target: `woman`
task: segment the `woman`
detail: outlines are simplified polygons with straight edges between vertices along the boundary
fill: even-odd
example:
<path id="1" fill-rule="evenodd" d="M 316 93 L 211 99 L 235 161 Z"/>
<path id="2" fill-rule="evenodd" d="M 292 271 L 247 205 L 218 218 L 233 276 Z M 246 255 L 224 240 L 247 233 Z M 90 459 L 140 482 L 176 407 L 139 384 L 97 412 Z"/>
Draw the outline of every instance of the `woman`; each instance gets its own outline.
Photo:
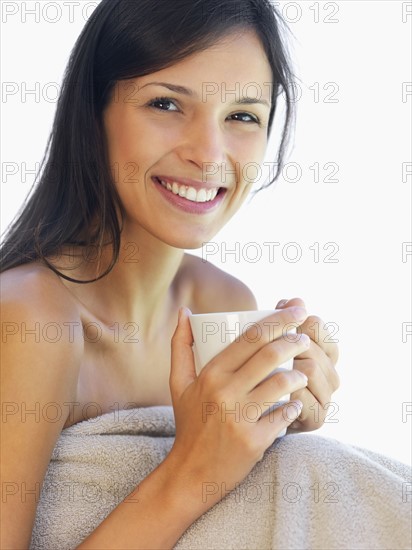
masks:
<path id="1" fill-rule="evenodd" d="M 78 548 L 171 548 L 187 528 L 223 496 L 200 500 L 198 486 L 206 478 L 224 481 L 228 490 L 248 474 L 284 427 L 303 432 L 321 427 L 326 406 L 339 383 L 335 367 L 338 355 L 336 345 L 303 337 L 314 335 L 309 326 L 321 319 L 306 314 L 303 301 L 297 298 L 276 306 L 283 309 L 269 318 L 280 326 L 271 337 L 263 325 L 260 342 L 230 346 L 195 376 L 187 309 L 195 313 L 257 309 L 253 294 L 243 283 L 193 256 L 184 253 L 184 249 L 198 248 L 216 234 L 238 210 L 252 188 L 241 171 L 248 162 L 262 162 L 281 91 L 286 97 L 286 118 L 278 158 L 280 171 L 292 119 L 291 72 L 281 34 L 282 21 L 267 0 L 214 0 L 167 2 L 160 0 L 102 0 L 83 30 L 70 58 L 40 182 L 6 237 L 2 252 L 2 320 L 10 328 L 2 352 L 2 402 L 72 404 L 59 422 L 26 422 L 18 415 L 10 415 L 3 428 L 2 477 L 32 486 L 42 483 L 54 447 L 63 429 L 96 415 L 110 411 L 114 402 L 140 406 L 173 405 L 176 423 L 176 439 L 170 454 L 139 486 L 138 511 L 122 502 Z M 271 403 L 290 392 L 297 410 L 294 416 L 278 408 L 270 422 L 267 417 L 252 423 L 223 423 L 215 416 L 205 424 L 198 413 L 204 401 Z M 29 546 L 37 503 L 10 498 L 2 512 L 2 548 L 25 548 Z M 303 335 L 296 343 L 282 339 L 282 325 L 297 322 Z M 273 368 L 294 356 L 294 369 L 260 383 Z M 62 332 L 57 344 L 44 337 L 43 329 L 51 323 Z M 20 328 L 39 325 L 39 338 L 23 338 Z M 261 97 L 242 95 L 250 82 L 257 83 Z M 100 410 L 91 409 L 79 406 L 98 402 Z M 320 403 L 321 418 L 314 418 L 313 409 Z"/>

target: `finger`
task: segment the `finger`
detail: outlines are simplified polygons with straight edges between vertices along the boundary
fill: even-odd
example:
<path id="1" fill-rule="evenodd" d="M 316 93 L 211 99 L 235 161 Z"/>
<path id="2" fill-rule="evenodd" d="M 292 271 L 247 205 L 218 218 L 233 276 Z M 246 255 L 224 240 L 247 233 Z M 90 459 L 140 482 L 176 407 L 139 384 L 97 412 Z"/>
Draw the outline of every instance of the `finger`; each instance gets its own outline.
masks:
<path id="1" fill-rule="evenodd" d="M 311 315 L 300 325 L 299 332 L 301 331 L 309 336 L 330 358 L 334 366 L 337 363 L 339 351 L 333 336 L 321 318 L 316 316 Z"/>
<path id="2" fill-rule="evenodd" d="M 256 430 L 257 432 L 256 437 L 260 440 L 265 441 L 266 448 L 269 447 L 280 432 L 291 425 L 301 413 L 302 407 L 302 402 L 295 400 L 287 403 L 270 412 L 266 415 L 261 417 L 256 423 Z"/>
<path id="3" fill-rule="evenodd" d="M 302 431 L 311 431 L 320 428 L 323 423 L 327 413 L 323 406 L 317 401 L 309 390 L 305 388 L 291 394 L 291 399 L 295 400 L 297 399 L 302 402 L 303 406 L 300 413 L 296 419 L 291 423 L 290 428 L 295 430 L 296 429 Z M 299 397 L 294 397 L 299 394 Z"/>
<path id="4" fill-rule="evenodd" d="M 278 402 L 286 395 L 299 392 L 307 386 L 308 382 L 307 376 L 297 370 L 283 370 L 276 372 L 250 392 L 247 397 L 249 402 L 258 404 L 263 413 L 267 411 Z"/>
<path id="5" fill-rule="evenodd" d="M 297 297 L 290 299 L 284 299 L 280 300 L 276 306 L 276 309 L 280 309 L 280 308 L 296 306 L 306 308 L 306 306 L 304 302 L 301 298 Z"/>
<path id="6" fill-rule="evenodd" d="M 294 368 L 307 376 L 308 380 L 308 384 L 305 393 L 301 390 L 297 392 L 293 396 L 294 399 L 300 399 L 309 408 L 317 401 L 323 406 L 329 401 L 332 393 L 330 382 L 318 363 L 311 358 L 296 360 L 295 363 Z"/>
<path id="7" fill-rule="evenodd" d="M 303 350 L 300 354 L 295 357 L 294 368 L 299 368 L 297 365 L 299 361 L 304 359 L 311 360 L 320 368 L 328 381 L 330 386 L 330 391 L 333 392 L 339 388 L 340 382 L 339 376 L 333 364 L 332 360 L 319 345 L 312 341 L 311 339 L 309 347 Z"/>
<path id="8" fill-rule="evenodd" d="M 310 338 L 306 335 L 297 335 L 300 337 L 294 341 L 287 338 L 281 337 L 274 341 L 267 344 L 251 357 L 234 375 L 234 379 L 238 388 L 244 391 L 250 391 L 263 381 L 268 376 L 277 368 L 300 353 L 307 349 L 310 344 Z"/>
<path id="9" fill-rule="evenodd" d="M 179 398 L 188 385 L 196 378 L 196 371 L 194 361 L 192 348 L 193 340 L 189 319 L 188 317 L 191 313 L 188 308 L 180 308 L 179 312 L 178 323 L 171 341 L 171 365 L 169 382 L 172 398 Z"/>
<path id="10" fill-rule="evenodd" d="M 211 360 L 209 365 L 218 364 L 223 371 L 232 373 L 241 368 L 243 364 L 262 348 L 267 344 L 286 334 L 288 330 L 300 325 L 307 318 L 307 313 L 305 309 L 298 307 L 286 308 L 269 316 L 258 322 L 251 324 L 239 337 Z"/>
<path id="11" fill-rule="evenodd" d="M 329 406 L 333 405 L 332 414 L 334 410 L 339 410 L 337 404 L 330 400 L 330 395 L 328 399 L 323 398 L 323 402 L 321 403 L 317 400 L 308 388 L 304 388 L 303 390 L 299 390 L 291 394 L 291 399 L 299 399 L 303 404 L 302 412 L 290 427 L 291 429 L 303 431 L 309 431 L 318 429 L 325 421 L 329 412 Z"/>

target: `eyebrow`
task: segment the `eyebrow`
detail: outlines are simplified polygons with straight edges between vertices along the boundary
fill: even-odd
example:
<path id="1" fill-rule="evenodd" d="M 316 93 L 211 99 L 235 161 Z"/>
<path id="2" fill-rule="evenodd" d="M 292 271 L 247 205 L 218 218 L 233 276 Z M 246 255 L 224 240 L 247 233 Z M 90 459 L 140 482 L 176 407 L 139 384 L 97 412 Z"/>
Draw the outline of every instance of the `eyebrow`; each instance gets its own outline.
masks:
<path id="1" fill-rule="evenodd" d="M 162 86 L 174 92 L 191 97 L 198 97 L 198 95 L 192 90 L 183 86 L 169 83 L 165 82 L 149 82 L 139 88 L 141 89 L 150 85 L 155 85 Z M 245 105 L 254 104 L 261 104 L 266 106 L 270 109 L 270 105 L 267 100 L 249 97 L 243 97 L 233 102 L 233 104 L 240 105 L 247 104 Z"/>

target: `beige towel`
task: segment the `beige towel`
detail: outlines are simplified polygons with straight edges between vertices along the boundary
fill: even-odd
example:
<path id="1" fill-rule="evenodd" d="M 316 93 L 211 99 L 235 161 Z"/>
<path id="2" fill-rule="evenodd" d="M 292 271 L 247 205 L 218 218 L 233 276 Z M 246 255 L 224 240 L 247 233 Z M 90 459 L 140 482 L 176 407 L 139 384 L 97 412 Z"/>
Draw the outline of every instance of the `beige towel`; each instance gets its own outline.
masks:
<path id="1" fill-rule="evenodd" d="M 412 490 L 410 467 L 383 455 L 311 434 L 298 434 L 277 439 L 247 477 L 230 493 L 200 518 L 184 533 L 175 546 L 176 550 L 271 549 L 294 550 L 373 549 L 398 550 L 411 548 L 412 516 L 411 512 Z M 165 406 L 132 409 L 114 412 L 81 422 L 62 431 L 53 452 L 40 497 L 30 548 L 38 550 L 65 550 L 76 548 L 133 489 L 166 457 L 172 446 L 175 432 L 173 409 Z M 224 487 L 205 486 L 205 494 L 218 490 L 224 494 Z"/>

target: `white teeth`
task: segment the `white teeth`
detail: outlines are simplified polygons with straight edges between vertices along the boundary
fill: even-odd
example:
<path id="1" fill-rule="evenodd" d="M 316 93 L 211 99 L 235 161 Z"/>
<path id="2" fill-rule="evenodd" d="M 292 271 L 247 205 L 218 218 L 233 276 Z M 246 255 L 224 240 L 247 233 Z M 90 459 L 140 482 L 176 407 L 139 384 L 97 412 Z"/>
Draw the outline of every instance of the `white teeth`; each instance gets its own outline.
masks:
<path id="1" fill-rule="evenodd" d="M 197 199 L 197 192 L 193 187 L 189 187 L 188 189 L 187 187 L 187 191 L 185 195 L 185 198 L 191 201 L 196 201 Z M 180 192 L 179 193 L 180 195 Z"/>
<path id="2" fill-rule="evenodd" d="M 207 202 L 213 200 L 216 196 L 218 192 L 218 188 L 212 189 L 205 189 L 203 188 L 197 191 L 192 187 L 188 187 L 174 182 L 171 184 L 162 180 L 160 180 L 163 187 L 170 191 L 174 194 L 185 198 L 193 202 Z"/>
<path id="3" fill-rule="evenodd" d="M 206 202 L 207 198 L 207 191 L 204 189 L 200 189 L 197 194 L 197 196 L 196 198 L 198 202 Z"/>

